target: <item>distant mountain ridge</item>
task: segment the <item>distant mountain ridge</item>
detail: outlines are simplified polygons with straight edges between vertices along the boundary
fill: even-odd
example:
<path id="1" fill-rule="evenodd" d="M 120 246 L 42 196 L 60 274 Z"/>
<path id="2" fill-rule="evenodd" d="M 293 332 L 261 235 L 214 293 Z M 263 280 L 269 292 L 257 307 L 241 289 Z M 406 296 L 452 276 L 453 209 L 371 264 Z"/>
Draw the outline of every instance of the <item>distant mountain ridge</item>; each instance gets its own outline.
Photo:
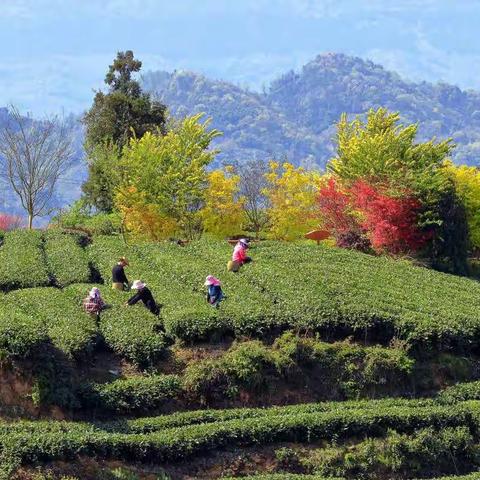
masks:
<path id="1" fill-rule="evenodd" d="M 370 109 L 382 106 L 401 113 L 403 122 L 420 122 L 419 140 L 435 137 L 439 139 L 452 137 L 457 145 L 453 157 L 454 162 L 480 166 L 480 92 L 462 90 L 453 85 L 410 82 L 372 62 L 341 54 L 320 54 L 298 72 L 290 71 L 273 81 L 264 93 L 254 92 L 226 81 L 210 79 L 201 74 L 185 71 L 168 72 L 160 71 L 146 73 L 143 77 L 143 86 L 167 105 L 172 115 L 178 117 L 203 111 L 213 119 L 212 125 L 224 133 L 216 142 L 221 152 L 214 166 L 229 160 L 235 160 L 284 158 L 298 165 L 323 168 L 334 153 L 335 124 L 344 111 L 351 116 L 364 113 Z M 76 157 L 74 168 L 60 181 L 54 204 L 59 208 L 73 202 L 80 194 L 80 186 L 88 175 L 82 149 L 83 129 L 79 122 L 74 130 Z M 24 214 L 19 202 L 7 184 L 0 182 L 0 212 Z M 7 108 L 0 108 L 0 126 L 8 117 Z"/>
<path id="2" fill-rule="evenodd" d="M 213 126 L 225 132 L 216 145 L 222 150 L 218 161 L 250 159 L 287 158 L 298 165 L 323 167 L 334 152 L 335 124 L 343 112 L 352 115 L 364 113 L 370 109 L 382 106 L 401 113 L 403 122 L 420 122 L 419 139 L 452 137 L 457 145 L 454 156 L 456 163 L 480 164 L 480 92 L 462 90 L 458 87 L 442 83 L 410 82 L 372 62 L 341 54 L 328 53 L 319 55 L 298 72 L 290 71 L 273 81 L 264 93 L 253 92 L 223 80 L 213 80 L 197 73 L 185 71 L 167 72 L 148 72 L 143 77 L 144 88 L 163 101 L 175 117 L 203 111 L 213 118 Z"/>

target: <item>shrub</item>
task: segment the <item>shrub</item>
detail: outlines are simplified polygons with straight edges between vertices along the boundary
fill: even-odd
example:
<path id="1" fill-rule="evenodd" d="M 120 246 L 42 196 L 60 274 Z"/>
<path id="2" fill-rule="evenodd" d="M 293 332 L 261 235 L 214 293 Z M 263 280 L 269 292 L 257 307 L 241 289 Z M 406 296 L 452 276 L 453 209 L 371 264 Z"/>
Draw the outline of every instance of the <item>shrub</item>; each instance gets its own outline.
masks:
<path id="1" fill-rule="evenodd" d="M 468 400 L 480 400 L 480 381 L 475 381 L 473 382 L 461 383 L 447 388 L 439 393 L 438 397 L 439 401 L 447 403 Z"/>
<path id="2" fill-rule="evenodd" d="M 50 281 L 43 254 L 43 244 L 41 232 L 34 231 L 16 230 L 17 231 L 7 232 L 3 246 L 0 249 L 0 289 L 5 290 L 11 290 L 17 288 L 25 288 L 49 285 Z"/>
<path id="3" fill-rule="evenodd" d="M 45 324 L 39 318 L 28 314 L 18 310 L 13 307 L 6 307 L 4 305 L 0 311 L 0 350 L 5 356 L 22 357 L 26 357 L 43 343 L 47 341 L 48 337 Z"/>
<path id="4" fill-rule="evenodd" d="M 4 298 L 5 308 L 16 308 L 25 315 L 31 316 L 42 325 L 53 346 L 69 357 L 84 355 L 91 351 L 96 341 L 97 329 L 94 319 L 84 313 L 81 307 L 81 298 L 76 298 L 70 294 L 71 290 L 62 291 L 54 288 L 35 288 L 37 289 L 19 290 L 7 294 Z"/>
<path id="5" fill-rule="evenodd" d="M 252 390 L 257 390 L 268 385 L 268 373 L 274 368 L 269 350 L 260 341 L 250 341 L 233 346 L 224 356 L 216 360 L 207 359 L 191 364 L 186 368 L 183 379 L 184 388 L 189 395 L 204 401 L 215 398 L 220 399 L 225 395 L 232 397 L 237 396 L 240 388 Z"/>
<path id="6" fill-rule="evenodd" d="M 335 446 L 333 455 L 329 450 L 305 451 L 305 458 L 301 458 L 300 452 L 295 452 L 299 458 L 299 462 L 306 470 L 325 475 L 340 475 L 349 478 L 373 478 L 397 475 L 401 477 L 412 475 L 429 475 L 455 472 L 459 467 L 463 471 L 470 469 L 478 464 L 478 448 L 475 444 L 475 440 L 468 427 L 449 427 L 438 430 L 430 427 L 407 434 L 389 431 L 384 438 L 369 438 L 353 446 Z"/>
<path id="7" fill-rule="evenodd" d="M 47 265 L 54 278 L 57 285 L 64 287 L 73 283 L 86 283 L 90 282 L 91 278 L 90 270 L 86 253 L 80 244 L 83 239 L 79 235 L 67 234 L 60 232 L 50 231 L 45 234 L 45 249 Z"/>
<path id="8" fill-rule="evenodd" d="M 165 405 L 168 400 L 174 399 L 181 393 L 181 385 L 180 378 L 175 375 L 156 375 L 158 376 L 138 377 L 116 380 L 110 383 L 102 384 L 93 384 L 85 386 L 80 392 L 80 400 L 84 408 L 98 408 L 114 412 L 122 413 L 137 412 L 146 412 L 160 408 Z"/>
<path id="9" fill-rule="evenodd" d="M 136 420 L 95 425 L 87 423 L 65 422 L 26 422 L 6 423 L 0 424 L 0 450 L 2 457 L 2 468 L 15 462 L 26 464 L 45 462 L 56 459 L 70 459 L 77 455 L 127 460 L 164 462 L 174 460 L 187 460 L 191 456 L 227 446 L 265 445 L 283 441 L 311 442 L 317 439 L 331 440 L 351 437 L 359 434 L 373 436 L 385 435 L 389 429 L 396 429 L 400 434 L 431 427 L 436 431 L 447 428 L 464 427 L 478 428 L 474 417 L 480 408 L 477 403 L 460 404 L 455 406 L 438 406 L 420 407 L 412 402 L 401 406 L 370 407 L 345 409 L 333 408 L 329 411 L 311 413 L 303 406 L 290 407 L 264 410 L 262 416 L 229 420 L 165 429 L 142 434 L 123 434 L 135 424 Z M 450 445 L 461 445 L 456 441 L 452 441 Z M 154 417 L 146 422 L 155 423 Z"/>
<path id="10" fill-rule="evenodd" d="M 311 338 L 300 338 L 289 332 L 276 340 L 271 348 L 265 346 L 259 341 L 251 341 L 235 344 L 221 358 L 202 360 L 191 364 L 186 368 L 183 380 L 184 388 L 190 397 L 206 402 L 215 399 L 219 400 L 225 395 L 232 397 L 237 397 L 241 389 L 253 392 L 264 392 L 268 389 L 273 389 L 276 382 L 283 378 L 302 383 L 303 388 L 309 385 L 317 391 L 322 390 L 317 395 L 329 398 L 342 397 L 350 398 L 365 394 L 377 394 L 376 389 L 391 383 L 401 383 L 412 371 L 414 362 L 404 351 L 379 347 L 361 347 L 345 343 L 328 344 Z M 312 367 L 317 371 L 313 378 L 322 378 L 321 387 L 309 379 Z"/>

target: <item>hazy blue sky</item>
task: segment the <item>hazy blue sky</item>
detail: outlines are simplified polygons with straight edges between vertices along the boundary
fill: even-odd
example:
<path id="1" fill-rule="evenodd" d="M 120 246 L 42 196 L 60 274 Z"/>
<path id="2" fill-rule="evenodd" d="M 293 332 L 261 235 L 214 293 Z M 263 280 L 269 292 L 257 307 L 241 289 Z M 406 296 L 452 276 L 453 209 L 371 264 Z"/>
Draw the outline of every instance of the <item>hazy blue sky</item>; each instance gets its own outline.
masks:
<path id="1" fill-rule="evenodd" d="M 480 1 L 474 0 L 102 0 L 0 0 L 0 106 L 12 102 L 37 114 L 63 109 L 78 112 L 89 106 L 92 96 L 92 89 L 100 87 L 107 67 L 118 50 L 132 49 L 143 62 L 145 70 L 166 69 L 191 69 L 257 89 L 288 69 L 297 69 L 319 53 L 329 51 L 342 52 L 374 60 L 410 79 L 451 82 L 465 88 L 480 88 L 480 43 L 479 39 Z"/>

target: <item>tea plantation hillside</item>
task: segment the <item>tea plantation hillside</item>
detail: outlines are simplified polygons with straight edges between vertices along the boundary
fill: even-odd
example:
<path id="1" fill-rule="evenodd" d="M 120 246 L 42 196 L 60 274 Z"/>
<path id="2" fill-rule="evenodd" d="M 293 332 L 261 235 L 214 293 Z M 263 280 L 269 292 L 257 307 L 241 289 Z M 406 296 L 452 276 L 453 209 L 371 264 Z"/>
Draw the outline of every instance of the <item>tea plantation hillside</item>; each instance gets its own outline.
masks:
<path id="1" fill-rule="evenodd" d="M 5 234 L 0 249 L 0 415 L 0 478 L 25 479 L 208 479 L 219 478 L 298 479 L 340 478 L 349 479 L 480 478 L 480 416 L 480 284 L 474 280 L 442 274 L 401 261 L 306 243 L 257 242 L 250 251 L 254 261 L 236 274 L 225 271 L 232 247 L 226 242 L 204 240 L 181 246 L 171 242 L 126 246 L 120 237 L 94 237 L 57 231 L 37 232 L 16 231 Z M 124 306 L 131 293 L 111 290 L 111 267 L 124 254 L 131 264 L 126 270 L 130 280 L 143 279 L 163 306 L 159 318 L 141 306 Z M 94 284 L 110 306 L 97 319 L 82 312 L 82 300 Z M 220 278 L 226 297 L 218 310 L 205 301 L 204 279 L 209 273 Z"/>

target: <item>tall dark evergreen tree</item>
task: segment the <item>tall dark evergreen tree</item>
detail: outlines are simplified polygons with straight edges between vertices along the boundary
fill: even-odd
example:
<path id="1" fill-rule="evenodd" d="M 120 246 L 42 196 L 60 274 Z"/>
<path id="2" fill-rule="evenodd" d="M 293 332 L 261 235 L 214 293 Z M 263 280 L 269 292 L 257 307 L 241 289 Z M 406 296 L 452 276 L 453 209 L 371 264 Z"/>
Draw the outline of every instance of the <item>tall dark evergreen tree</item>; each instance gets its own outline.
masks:
<path id="1" fill-rule="evenodd" d="M 149 94 L 143 92 L 139 83 L 133 76 L 141 70 L 142 62 L 135 58 L 132 50 L 118 53 L 105 78 L 105 82 L 108 86 L 107 94 L 101 91 L 96 92 L 92 106 L 83 119 L 86 129 L 86 138 L 85 145 L 89 166 L 89 176 L 82 188 L 86 202 L 100 211 L 107 212 L 112 211 L 115 180 L 115 170 L 121 150 L 128 142 L 131 137 L 141 138 L 147 131 L 156 131 L 165 132 L 165 125 L 166 107 L 159 102 L 152 100 Z"/>

